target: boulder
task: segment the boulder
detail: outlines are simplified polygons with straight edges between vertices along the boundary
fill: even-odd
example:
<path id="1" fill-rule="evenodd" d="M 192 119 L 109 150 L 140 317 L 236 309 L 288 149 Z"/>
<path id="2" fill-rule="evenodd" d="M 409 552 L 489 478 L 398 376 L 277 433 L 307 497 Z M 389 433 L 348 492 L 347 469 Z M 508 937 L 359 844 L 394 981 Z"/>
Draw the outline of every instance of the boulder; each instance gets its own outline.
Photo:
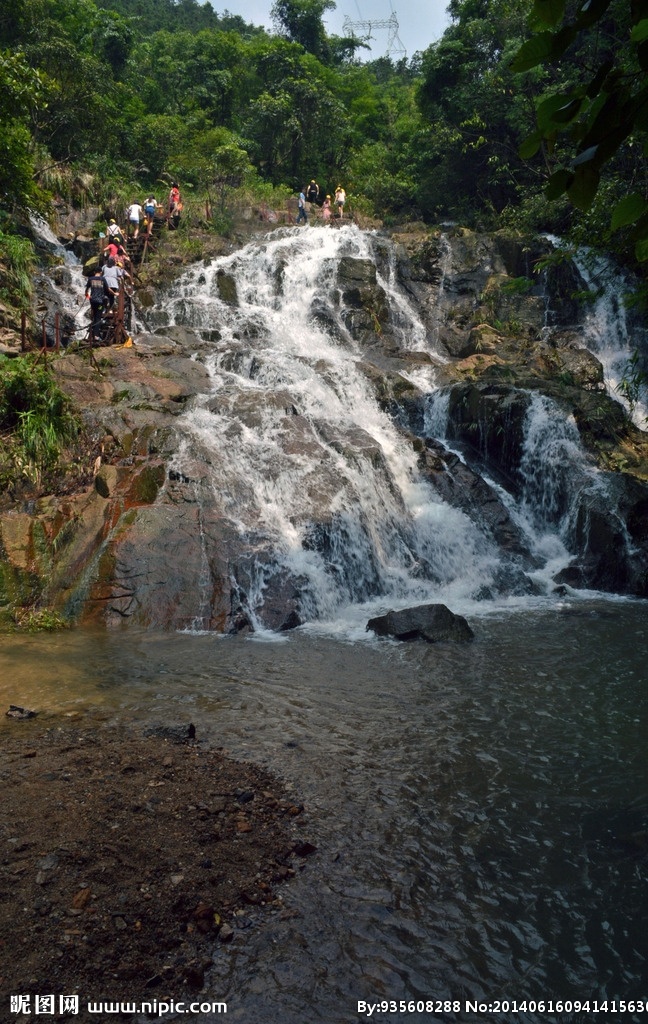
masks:
<path id="1" fill-rule="evenodd" d="M 344 291 L 350 287 L 367 286 L 372 286 L 376 285 L 376 270 L 375 266 L 371 260 L 351 257 L 342 257 L 338 262 L 337 277 L 338 284 Z"/>
<path id="2" fill-rule="evenodd" d="M 400 640 L 424 639 L 430 643 L 451 640 L 457 642 L 466 642 L 474 639 L 474 634 L 464 617 L 452 613 L 444 604 L 429 604 L 396 611 L 392 610 L 383 615 L 370 619 L 366 628 L 381 636 L 392 636 Z"/>
<path id="3" fill-rule="evenodd" d="M 223 270 L 218 270 L 216 279 L 218 294 L 220 299 L 229 305 L 238 306 L 238 296 L 235 278 Z"/>
<path id="4" fill-rule="evenodd" d="M 529 394 L 519 389 L 497 384 L 471 383 L 464 385 L 456 385 L 451 389 L 448 416 L 448 438 L 465 443 L 489 469 L 505 477 L 507 488 L 515 494 L 520 485 L 519 468 L 522 457 L 525 423 L 531 399 Z"/>

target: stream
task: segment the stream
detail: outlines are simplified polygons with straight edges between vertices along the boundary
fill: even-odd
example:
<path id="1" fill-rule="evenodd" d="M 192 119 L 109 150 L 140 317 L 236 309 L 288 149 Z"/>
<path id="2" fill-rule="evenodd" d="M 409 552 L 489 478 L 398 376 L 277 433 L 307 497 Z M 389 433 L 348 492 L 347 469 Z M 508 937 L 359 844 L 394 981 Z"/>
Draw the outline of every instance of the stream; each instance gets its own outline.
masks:
<path id="1" fill-rule="evenodd" d="M 405 644 L 337 634 L 333 628 L 307 627 L 280 636 L 226 637 L 200 633 L 72 632 L 3 639 L 0 649 L 0 684 L 3 700 L 39 708 L 38 727 L 77 712 L 105 722 L 196 724 L 198 740 L 223 747 L 234 757 L 258 761 L 282 778 L 306 804 L 306 828 L 318 851 L 282 893 L 289 914 L 256 920 L 233 945 L 216 947 L 208 998 L 228 1000 L 228 1020 L 257 1024 L 346 1023 L 359 1020 L 358 1002 L 413 1001 L 414 1011 L 377 1013 L 379 1021 L 620 1021 L 618 1013 L 559 1014 L 535 1010 L 533 1001 L 642 999 L 648 992 L 646 897 L 648 778 L 645 603 L 588 596 L 534 609 L 515 609 L 470 617 L 476 636 L 472 645 Z M 496 1015 L 464 1010 L 469 1001 L 528 1001 L 526 1013 Z M 423 1002 L 458 1001 L 461 1012 L 425 1012 Z M 2 718 L 1 731 L 33 728 Z"/>

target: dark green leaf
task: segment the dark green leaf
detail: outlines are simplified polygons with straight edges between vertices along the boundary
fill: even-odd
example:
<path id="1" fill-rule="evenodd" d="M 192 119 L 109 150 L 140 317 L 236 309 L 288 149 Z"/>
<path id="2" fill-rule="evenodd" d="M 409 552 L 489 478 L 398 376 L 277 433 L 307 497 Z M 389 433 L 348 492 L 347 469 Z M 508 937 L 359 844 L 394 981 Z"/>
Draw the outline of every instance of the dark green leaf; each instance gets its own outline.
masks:
<path id="1" fill-rule="evenodd" d="M 551 176 L 545 190 L 545 194 L 549 200 L 554 200 L 558 198 L 566 192 L 574 178 L 574 174 L 564 169 L 555 172 Z"/>
<path id="2" fill-rule="evenodd" d="M 645 262 L 648 258 L 648 237 L 638 240 L 635 246 L 635 253 L 636 257 L 639 262 Z"/>
<path id="3" fill-rule="evenodd" d="M 567 193 L 572 203 L 578 208 L 582 210 L 588 210 L 590 207 L 597 191 L 600 178 L 598 171 L 590 162 L 577 167 L 573 180 L 567 189 Z"/>
<path id="4" fill-rule="evenodd" d="M 564 14 L 565 6 L 565 0 L 535 0 L 534 7 L 534 14 L 540 23 L 550 26 L 557 25 L 561 20 Z"/>
<path id="5" fill-rule="evenodd" d="M 576 21 L 576 25 L 579 30 L 590 26 L 599 20 L 611 4 L 611 0 L 586 0 L 581 6 Z"/>
<path id="6" fill-rule="evenodd" d="M 518 150 L 520 158 L 524 160 L 528 159 L 534 156 L 540 147 L 543 137 L 543 133 L 540 131 L 535 131 L 523 141 Z"/>
<path id="7" fill-rule="evenodd" d="M 550 57 L 555 61 L 562 57 L 566 50 L 576 37 L 578 31 L 576 25 L 567 25 L 554 34 L 552 42 Z"/>
<path id="8" fill-rule="evenodd" d="M 539 130 L 547 130 L 553 128 L 555 124 L 555 112 L 559 110 L 567 104 L 573 101 L 573 97 L 571 93 L 556 93 L 545 98 L 540 101 L 537 107 L 536 116 Z"/>
<path id="9" fill-rule="evenodd" d="M 572 100 L 568 103 L 561 106 L 554 111 L 551 119 L 558 124 L 566 124 L 572 121 L 582 109 L 582 100 L 579 98 Z"/>
<path id="10" fill-rule="evenodd" d="M 599 146 L 592 146 L 577 155 L 572 162 L 572 167 L 576 168 L 581 165 L 595 162 Z"/>
<path id="11" fill-rule="evenodd" d="M 586 94 L 590 98 L 596 97 L 602 88 L 606 79 L 612 70 L 613 68 L 613 61 L 606 61 L 600 68 L 588 86 Z"/>
<path id="12" fill-rule="evenodd" d="M 644 198 L 639 193 L 635 193 L 619 201 L 613 211 L 611 221 L 611 228 L 615 230 L 633 223 L 648 209 L 648 204 Z"/>
<path id="13" fill-rule="evenodd" d="M 534 36 L 522 45 L 511 63 L 511 70 L 515 73 L 522 72 L 534 67 L 541 63 L 551 55 L 553 40 L 553 34 L 549 32 L 543 32 Z"/>
<path id="14" fill-rule="evenodd" d="M 644 18 L 632 29 L 631 36 L 631 41 L 634 43 L 639 43 L 648 40 L 648 18 Z"/>

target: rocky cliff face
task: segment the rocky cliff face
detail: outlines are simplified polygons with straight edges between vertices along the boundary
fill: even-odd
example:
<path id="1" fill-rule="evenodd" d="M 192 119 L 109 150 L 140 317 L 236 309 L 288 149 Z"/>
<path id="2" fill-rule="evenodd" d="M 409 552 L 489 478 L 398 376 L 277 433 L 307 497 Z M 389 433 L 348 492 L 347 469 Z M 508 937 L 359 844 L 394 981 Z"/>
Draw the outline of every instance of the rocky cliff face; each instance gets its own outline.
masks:
<path id="1" fill-rule="evenodd" d="M 648 596 L 648 442 L 617 402 L 605 393 L 601 363 L 583 348 L 570 264 L 540 274 L 535 267 L 549 244 L 455 230 L 446 234 L 414 230 L 373 242 L 372 259 L 347 255 L 330 268 L 327 302 L 314 298 L 309 315 L 343 345 L 357 346 L 357 366 L 417 457 L 419 470 L 443 499 L 474 521 L 510 561 L 498 592 L 531 593 L 535 555 L 501 498 L 501 489 L 519 497 L 528 483 L 523 447 L 524 424 L 535 396 L 545 396 L 575 424 L 590 463 L 601 471 L 596 488 L 584 488 L 570 519 L 566 540 L 575 557 L 555 584 Z M 135 335 L 133 348 L 100 350 L 94 365 L 84 356 L 68 354 L 53 362 L 53 373 L 82 410 L 101 460 L 91 488 L 72 496 L 48 496 L 0 515 L 0 604 L 8 616 L 22 606 L 48 606 L 79 622 L 232 631 L 253 628 L 248 598 L 252 588 L 265 594 L 255 620 L 273 630 L 292 628 L 305 617 L 300 576 L 279 566 L 259 576 L 266 538 L 251 527 L 242 532 L 231 511 L 232 496 L 214 490 L 213 453 L 197 444 L 187 458 L 186 440 L 176 428 L 178 416 L 196 404 L 236 407 L 231 444 L 263 414 L 275 416 L 282 454 L 312 454 L 308 425 L 295 394 L 279 388 L 253 400 L 243 392 L 213 396 L 208 339 L 188 327 L 160 325 L 151 333 Z M 304 487 L 318 495 L 318 515 L 304 530 L 304 549 L 326 553 L 333 566 L 331 519 L 339 483 L 332 465 L 323 461 L 318 479 L 304 478 Z M 316 426 L 332 451 L 351 461 L 360 456 L 381 473 L 381 450 L 369 430 L 340 430 L 323 421 Z M 402 318 L 379 281 L 391 275 L 419 312 L 433 350 L 403 345 Z M 262 370 L 250 324 L 221 351 L 220 366 L 228 372 L 243 366 L 249 379 Z M 446 399 L 445 444 L 429 432 L 429 394 L 415 383 L 417 371 L 435 369 L 438 399 Z M 556 483 L 546 525 L 557 525 L 569 499 L 569 474 Z M 222 303 L 246 312 L 233 277 L 224 270 L 218 274 L 218 292 Z M 280 266 L 273 284 L 278 295 L 286 286 Z M 146 300 L 155 310 L 156 294 L 150 289 Z"/>

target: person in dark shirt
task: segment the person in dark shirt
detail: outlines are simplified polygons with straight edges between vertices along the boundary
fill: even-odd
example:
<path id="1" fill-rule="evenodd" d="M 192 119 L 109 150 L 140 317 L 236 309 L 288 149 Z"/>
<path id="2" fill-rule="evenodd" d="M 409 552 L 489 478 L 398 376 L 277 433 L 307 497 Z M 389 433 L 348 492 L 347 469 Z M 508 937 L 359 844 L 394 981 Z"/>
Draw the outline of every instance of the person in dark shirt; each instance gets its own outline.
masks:
<path id="1" fill-rule="evenodd" d="M 98 268 L 88 279 L 85 294 L 86 299 L 89 299 L 92 319 L 91 325 L 91 329 L 93 340 L 97 340 L 99 333 L 99 327 L 108 294 L 108 287 L 102 273 L 102 269 Z"/>

